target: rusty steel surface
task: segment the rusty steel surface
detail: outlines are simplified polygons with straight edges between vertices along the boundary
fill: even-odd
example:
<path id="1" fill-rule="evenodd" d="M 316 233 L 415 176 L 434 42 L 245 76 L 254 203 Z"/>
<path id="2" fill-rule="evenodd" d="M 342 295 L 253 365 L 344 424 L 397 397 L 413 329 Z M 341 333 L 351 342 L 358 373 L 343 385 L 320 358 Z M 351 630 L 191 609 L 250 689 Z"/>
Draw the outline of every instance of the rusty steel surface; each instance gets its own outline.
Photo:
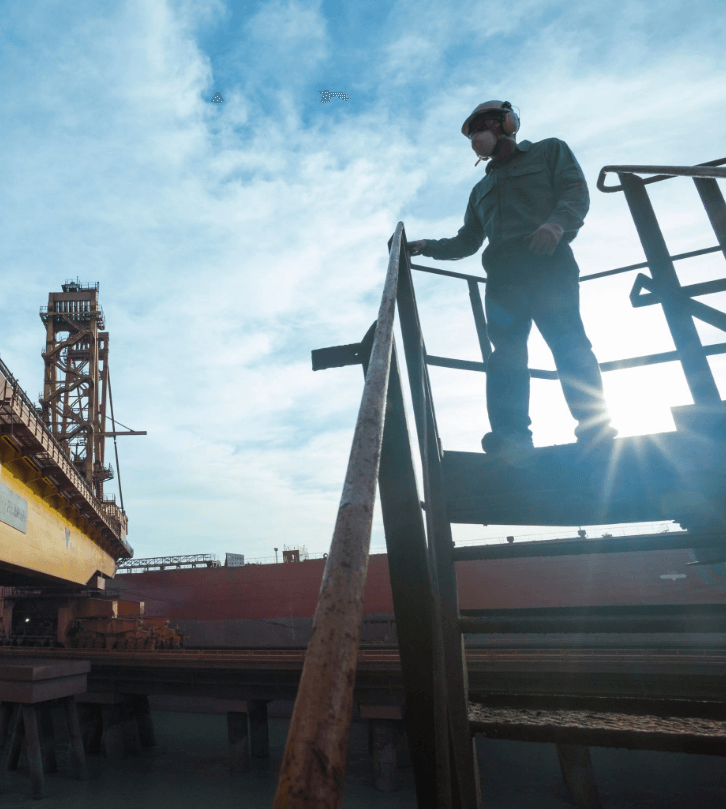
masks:
<path id="1" fill-rule="evenodd" d="M 649 750 L 654 750 L 711 755 L 726 755 L 726 721 L 694 717 L 666 717 L 640 714 L 570 710 L 539 710 L 524 708 L 495 708 L 471 703 L 468 709 L 472 733 L 482 733 L 489 738 Z"/>
<path id="2" fill-rule="evenodd" d="M 708 604 L 625 605 L 594 607 L 555 607 L 530 609 L 470 610 L 462 611 L 459 623 L 462 633 L 508 634 L 513 633 L 655 633 L 665 633 L 726 632 L 726 604 Z"/>
<path id="3" fill-rule="evenodd" d="M 313 631 L 292 716 L 274 804 L 274 808 L 311 806 L 334 809 L 341 803 L 368 559 L 371 529 L 381 450 L 393 338 L 393 330 L 403 222 L 396 227 L 361 404 L 335 528 L 313 623 Z"/>
<path id="4" fill-rule="evenodd" d="M 527 669 L 547 671 L 582 670 L 608 672 L 624 672 L 636 670 L 645 673 L 726 673 L 726 649 L 678 649 L 665 647 L 644 649 L 636 648 L 500 648 L 494 649 L 466 648 L 466 658 L 469 669 L 482 671 Z M 0 650 L 0 665 L 19 659 L 68 659 L 85 660 L 98 664 L 104 664 L 158 667 L 231 668 L 301 669 L 306 656 L 306 650 L 247 649 L 243 650 L 112 650 L 90 649 L 33 649 L 17 647 L 7 647 Z M 358 670 L 391 669 L 396 670 L 401 667 L 398 649 L 360 649 L 357 655 Z"/>

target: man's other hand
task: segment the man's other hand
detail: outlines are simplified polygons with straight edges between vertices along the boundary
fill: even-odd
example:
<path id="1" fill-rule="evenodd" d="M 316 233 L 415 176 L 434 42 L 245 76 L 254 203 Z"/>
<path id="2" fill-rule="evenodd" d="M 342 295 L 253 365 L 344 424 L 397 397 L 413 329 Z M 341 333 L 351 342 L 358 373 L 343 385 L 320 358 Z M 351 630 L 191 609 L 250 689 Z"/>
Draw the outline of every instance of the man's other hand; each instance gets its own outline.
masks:
<path id="1" fill-rule="evenodd" d="M 552 255 L 554 252 L 564 232 L 563 228 L 558 224 L 550 222 L 542 225 L 536 230 L 525 238 L 531 239 L 529 250 L 539 255 Z"/>
<path id="2" fill-rule="evenodd" d="M 426 244 L 426 240 L 421 240 L 417 241 L 408 241 L 408 248 L 410 255 L 414 256 L 416 255 L 420 255 Z"/>

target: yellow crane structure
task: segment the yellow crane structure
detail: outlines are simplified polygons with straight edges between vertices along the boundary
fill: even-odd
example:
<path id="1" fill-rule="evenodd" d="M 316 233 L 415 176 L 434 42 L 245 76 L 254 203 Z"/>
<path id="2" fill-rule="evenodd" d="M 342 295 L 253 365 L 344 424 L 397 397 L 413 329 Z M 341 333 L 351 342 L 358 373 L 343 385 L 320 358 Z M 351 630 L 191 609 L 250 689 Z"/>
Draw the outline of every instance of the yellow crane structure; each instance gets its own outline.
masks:
<path id="1" fill-rule="evenodd" d="M 4 364 L 0 360 L 0 586 L 16 587 L 49 584 L 103 588 L 103 580 L 114 577 L 118 562 L 134 555 L 126 540 L 127 516 L 113 498 L 104 499 L 103 485 L 114 473 L 104 462 L 106 406 L 110 393 L 108 370 L 108 338 L 98 297 L 98 286 L 72 281 L 64 283 L 61 292 L 51 293 L 40 314 L 46 330 L 44 391 L 39 406 L 33 403 Z"/>

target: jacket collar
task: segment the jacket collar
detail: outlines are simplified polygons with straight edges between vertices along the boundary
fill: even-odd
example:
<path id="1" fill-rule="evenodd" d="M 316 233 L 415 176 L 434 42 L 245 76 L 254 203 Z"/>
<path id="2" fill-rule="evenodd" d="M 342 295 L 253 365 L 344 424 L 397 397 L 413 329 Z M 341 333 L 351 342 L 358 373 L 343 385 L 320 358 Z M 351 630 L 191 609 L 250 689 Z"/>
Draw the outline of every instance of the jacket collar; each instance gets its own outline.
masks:
<path id="1" fill-rule="evenodd" d="M 527 152 L 533 144 L 529 140 L 524 140 L 520 143 L 515 143 L 515 149 L 506 165 L 516 158 L 519 152 Z M 496 168 L 500 168 L 502 164 L 498 164 L 495 159 L 488 162 L 485 170 L 487 175 Z"/>

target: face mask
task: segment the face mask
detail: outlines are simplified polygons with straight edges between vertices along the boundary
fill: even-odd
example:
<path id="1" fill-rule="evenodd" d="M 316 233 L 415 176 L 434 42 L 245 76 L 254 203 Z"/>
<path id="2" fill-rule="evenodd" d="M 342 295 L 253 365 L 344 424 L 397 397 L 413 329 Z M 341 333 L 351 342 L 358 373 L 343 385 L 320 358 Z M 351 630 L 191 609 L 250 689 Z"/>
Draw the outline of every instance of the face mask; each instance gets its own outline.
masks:
<path id="1" fill-rule="evenodd" d="M 477 154 L 483 159 L 491 155 L 492 152 L 497 143 L 497 138 L 493 131 L 489 130 L 484 130 L 486 131 L 476 133 L 472 140 L 472 147 Z"/>

